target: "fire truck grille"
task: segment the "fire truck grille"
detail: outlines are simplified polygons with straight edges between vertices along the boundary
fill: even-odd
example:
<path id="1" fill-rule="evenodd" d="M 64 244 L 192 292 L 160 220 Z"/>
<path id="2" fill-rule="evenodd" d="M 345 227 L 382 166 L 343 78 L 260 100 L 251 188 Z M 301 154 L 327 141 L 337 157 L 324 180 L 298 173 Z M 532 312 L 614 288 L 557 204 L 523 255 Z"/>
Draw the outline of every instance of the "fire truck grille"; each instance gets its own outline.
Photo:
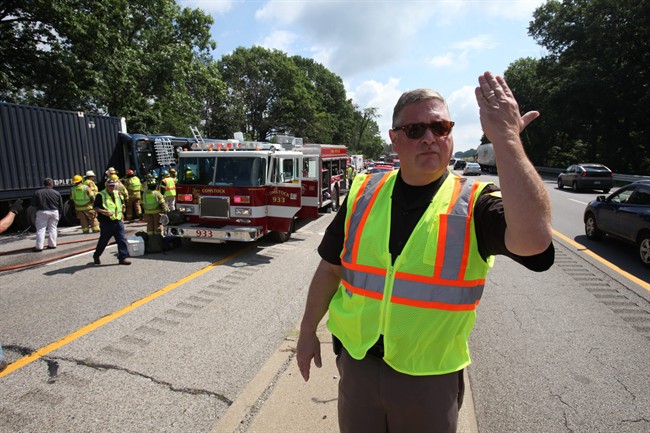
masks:
<path id="1" fill-rule="evenodd" d="M 200 201 L 200 216 L 207 218 L 229 218 L 229 197 L 203 197 Z"/>

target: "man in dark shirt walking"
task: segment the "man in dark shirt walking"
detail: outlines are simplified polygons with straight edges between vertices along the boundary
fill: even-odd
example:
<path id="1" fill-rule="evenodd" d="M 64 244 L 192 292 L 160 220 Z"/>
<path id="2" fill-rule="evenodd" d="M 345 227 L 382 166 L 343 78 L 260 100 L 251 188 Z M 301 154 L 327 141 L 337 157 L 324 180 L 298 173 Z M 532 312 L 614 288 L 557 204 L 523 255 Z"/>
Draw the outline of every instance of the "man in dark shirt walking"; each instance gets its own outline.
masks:
<path id="1" fill-rule="evenodd" d="M 118 259 L 120 265 L 129 265 L 132 263 L 126 259 L 129 257 L 127 242 L 125 238 L 125 230 L 123 222 L 122 203 L 120 196 L 116 189 L 118 181 L 109 178 L 106 182 L 106 189 L 99 192 L 95 198 L 94 208 L 97 213 L 100 226 L 100 235 L 93 258 L 96 265 L 101 264 L 100 257 L 104 251 L 111 237 L 114 237 L 118 247 Z"/>
<path id="2" fill-rule="evenodd" d="M 39 252 L 43 251 L 46 229 L 48 233 L 48 248 L 53 249 L 57 247 L 57 228 L 60 217 L 63 211 L 63 202 L 61 194 L 53 188 L 54 181 L 50 178 L 45 178 L 43 182 L 44 188 L 36 191 L 33 196 L 32 201 L 32 205 L 37 209 L 35 221 L 36 235 L 36 242 L 35 247 L 31 250 L 34 252 Z"/>

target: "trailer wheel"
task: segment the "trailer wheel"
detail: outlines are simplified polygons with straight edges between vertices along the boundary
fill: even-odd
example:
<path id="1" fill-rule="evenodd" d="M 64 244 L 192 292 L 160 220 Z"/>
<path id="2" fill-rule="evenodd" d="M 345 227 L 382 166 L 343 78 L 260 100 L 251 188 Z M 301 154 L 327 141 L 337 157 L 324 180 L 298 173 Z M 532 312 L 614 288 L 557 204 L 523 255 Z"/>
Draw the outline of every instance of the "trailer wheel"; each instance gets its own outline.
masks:
<path id="1" fill-rule="evenodd" d="M 74 203 L 70 198 L 64 203 L 63 218 L 68 225 L 73 226 L 81 224 L 79 220 L 76 216 L 76 213 Z"/>

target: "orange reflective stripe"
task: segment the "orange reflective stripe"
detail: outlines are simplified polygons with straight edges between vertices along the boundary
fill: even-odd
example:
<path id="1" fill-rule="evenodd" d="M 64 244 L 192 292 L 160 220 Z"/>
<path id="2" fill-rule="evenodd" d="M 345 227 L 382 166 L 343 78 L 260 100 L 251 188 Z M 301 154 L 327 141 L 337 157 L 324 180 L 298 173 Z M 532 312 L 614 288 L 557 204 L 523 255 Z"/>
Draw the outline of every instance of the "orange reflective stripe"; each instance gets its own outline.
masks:
<path id="1" fill-rule="evenodd" d="M 391 300 L 397 304 L 412 306 L 422 308 L 443 310 L 450 311 L 468 311 L 475 310 L 478 305 L 480 301 L 478 299 L 475 304 L 461 304 L 461 305 L 438 302 L 419 301 L 406 298 L 398 298 L 393 296 Z"/>
<path id="2" fill-rule="evenodd" d="M 449 214 L 452 210 L 457 200 L 461 190 L 461 180 L 462 178 L 463 182 L 467 179 L 463 178 L 456 177 L 458 178 L 454 178 L 454 185 L 453 187 L 451 199 L 446 213 Z"/>
<path id="3" fill-rule="evenodd" d="M 341 257 L 348 262 L 356 262 L 358 255 L 358 247 L 361 235 L 371 209 L 381 188 L 388 179 L 390 172 L 380 177 L 375 175 L 367 176 L 364 180 L 354 202 L 351 207 L 351 211 L 347 223 L 346 239 Z M 351 221 L 358 221 L 358 224 L 353 225 Z"/>

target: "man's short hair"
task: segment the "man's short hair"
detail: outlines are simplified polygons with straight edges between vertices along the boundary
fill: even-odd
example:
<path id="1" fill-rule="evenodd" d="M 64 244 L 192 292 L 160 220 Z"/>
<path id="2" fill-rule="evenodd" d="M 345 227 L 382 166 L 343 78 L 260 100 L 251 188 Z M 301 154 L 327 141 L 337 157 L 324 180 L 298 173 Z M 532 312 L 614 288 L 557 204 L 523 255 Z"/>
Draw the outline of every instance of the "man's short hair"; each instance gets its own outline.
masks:
<path id="1" fill-rule="evenodd" d="M 401 113 L 406 106 L 418 102 L 433 99 L 441 101 L 448 110 L 446 101 L 441 94 L 431 89 L 425 88 L 417 88 L 419 89 L 410 90 L 403 93 L 398 100 L 393 110 L 392 125 L 393 128 L 401 125 L 399 123 Z"/>
<path id="2" fill-rule="evenodd" d="M 54 184 L 53 179 L 49 178 L 45 178 L 43 181 L 43 185 L 47 187 L 52 187 Z"/>

